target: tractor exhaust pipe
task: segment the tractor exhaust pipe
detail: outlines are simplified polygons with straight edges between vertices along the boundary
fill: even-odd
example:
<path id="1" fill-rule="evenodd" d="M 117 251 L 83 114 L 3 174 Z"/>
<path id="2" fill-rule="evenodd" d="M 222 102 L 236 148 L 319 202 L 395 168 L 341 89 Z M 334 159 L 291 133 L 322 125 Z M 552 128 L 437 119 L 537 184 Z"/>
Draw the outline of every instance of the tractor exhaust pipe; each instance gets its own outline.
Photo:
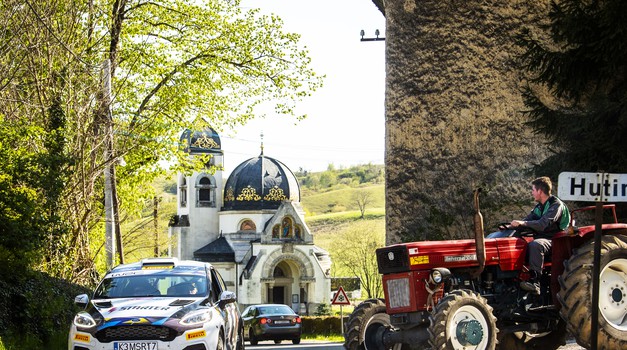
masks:
<path id="1" fill-rule="evenodd" d="M 479 264 L 478 270 L 473 273 L 475 277 L 480 276 L 483 271 L 485 267 L 486 254 L 485 249 L 484 228 L 484 224 L 482 215 L 480 211 L 479 198 L 479 194 L 482 189 L 478 188 L 473 192 L 474 198 L 474 205 L 475 209 L 474 220 L 474 232 L 475 236 L 476 252 L 477 260 Z"/>

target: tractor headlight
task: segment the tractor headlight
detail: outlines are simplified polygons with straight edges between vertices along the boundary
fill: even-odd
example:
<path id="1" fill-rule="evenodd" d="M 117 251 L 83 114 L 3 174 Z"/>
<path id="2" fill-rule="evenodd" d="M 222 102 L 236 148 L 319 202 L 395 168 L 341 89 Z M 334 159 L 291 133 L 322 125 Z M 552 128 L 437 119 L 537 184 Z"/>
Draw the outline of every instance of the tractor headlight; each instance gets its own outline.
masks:
<path id="1" fill-rule="evenodd" d="M 441 272 L 437 270 L 435 270 L 431 272 L 431 279 L 434 283 L 438 284 L 442 282 L 443 279 L 442 276 Z"/>
<path id="2" fill-rule="evenodd" d="M 434 284 L 438 284 L 442 283 L 449 278 L 451 274 L 449 270 L 445 268 L 436 268 L 431 271 L 430 278 L 430 283 Z"/>

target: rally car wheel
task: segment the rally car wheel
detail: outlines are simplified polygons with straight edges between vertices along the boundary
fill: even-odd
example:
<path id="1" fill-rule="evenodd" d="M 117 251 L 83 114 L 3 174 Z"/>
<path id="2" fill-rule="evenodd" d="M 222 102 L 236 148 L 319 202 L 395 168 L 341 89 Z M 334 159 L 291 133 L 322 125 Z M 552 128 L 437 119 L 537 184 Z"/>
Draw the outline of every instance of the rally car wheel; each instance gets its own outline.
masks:
<path id="1" fill-rule="evenodd" d="M 389 316 L 386 312 L 386 307 L 383 299 L 368 299 L 357 306 L 350 316 L 344 331 L 345 342 L 344 345 L 347 350 L 366 350 L 383 349 L 382 336 L 384 330 L 392 327 Z M 396 344 L 391 349 L 398 350 L 403 348 L 401 344 Z"/>
<path id="2" fill-rule="evenodd" d="M 598 348 L 610 350 L 627 349 L 627 235 L 611 235 L 607 234 L 602 236 L 601 247 L 599 286 Z M 591 339 L 592 277 L 594 250 L 594 241 L 590 240 L 579 248 L 575 253 L 565 264 L 565 272 L 559 277 L 560 287 L 558 298 L 562 306 L 560 313 L 562 317 L 566 322 L 568 331 L 574 336 L 578 344 L 586 348 L 591 348 Z"/>
<path id="3" fill-rule="evenodd" d="M 242 326 L 240 326 L 238 332 L 236 348 L 236 350 L 243 350 L 245 349 L 244 340 L 244 330 Z"/>
<path id="4" fill-rule="evenodd" d="M 457 290 L 450 293 L 440 300 L 431 316 L 431 324 L 429 328 L 430 342 L 434 350 L 461 349 L 494 350 L 497 342 L 496 336 L 498 331 L 496 324 L 496 319 L 492 313 L 492 309 L 484 298 L 471 290 Z"/>
<path id="5" fill-rule="evenodd" d="M 220 332 L 218 339 L 217 345 L 216 346 L 216 350 L 225 350 L 225 339 L 222 332 Z"/>

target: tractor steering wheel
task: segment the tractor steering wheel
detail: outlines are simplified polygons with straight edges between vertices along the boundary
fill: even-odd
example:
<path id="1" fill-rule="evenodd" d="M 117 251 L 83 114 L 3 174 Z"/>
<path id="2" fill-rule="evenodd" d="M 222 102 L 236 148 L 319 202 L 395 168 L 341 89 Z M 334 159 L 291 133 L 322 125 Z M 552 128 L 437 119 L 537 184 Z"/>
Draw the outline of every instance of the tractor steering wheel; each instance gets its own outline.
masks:
<path id="1" fill-rule="evenodd" d="M 498 228 L 501 232 L 509 230 L 513 230 L 515 232 L 510 236 L 518 237 L 531 236 L 535 236 L 538 232 L 532 228 L 530 227 L 522 226 L 524 227 L 515 227 L 515 228 L 510 226 L 510 223 L 506 222 L 501 222 L 503 223 L 498 223 Z"/>

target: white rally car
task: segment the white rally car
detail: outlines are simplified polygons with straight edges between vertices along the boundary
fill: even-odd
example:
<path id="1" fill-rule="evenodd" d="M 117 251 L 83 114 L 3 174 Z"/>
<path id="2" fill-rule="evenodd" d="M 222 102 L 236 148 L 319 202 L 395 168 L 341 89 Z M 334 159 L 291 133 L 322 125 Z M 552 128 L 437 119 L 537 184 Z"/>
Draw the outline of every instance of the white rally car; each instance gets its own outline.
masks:
<path id="1" fill-rule="evenodd" d="M 211 264 L 193 261 L 180 261 L 174 258 L 162 259 L 154 258 L 131 264 L 117 266 L 107 274 L 94 293 L 92 300 L 85 294 L 77 296 L 75 302 L 86 308 L 75 316 L 69 335 L 68 350 L 228 350 L 244 350 L 243 325 L 234 293 L 226 290 L 225 282 Z"/>

